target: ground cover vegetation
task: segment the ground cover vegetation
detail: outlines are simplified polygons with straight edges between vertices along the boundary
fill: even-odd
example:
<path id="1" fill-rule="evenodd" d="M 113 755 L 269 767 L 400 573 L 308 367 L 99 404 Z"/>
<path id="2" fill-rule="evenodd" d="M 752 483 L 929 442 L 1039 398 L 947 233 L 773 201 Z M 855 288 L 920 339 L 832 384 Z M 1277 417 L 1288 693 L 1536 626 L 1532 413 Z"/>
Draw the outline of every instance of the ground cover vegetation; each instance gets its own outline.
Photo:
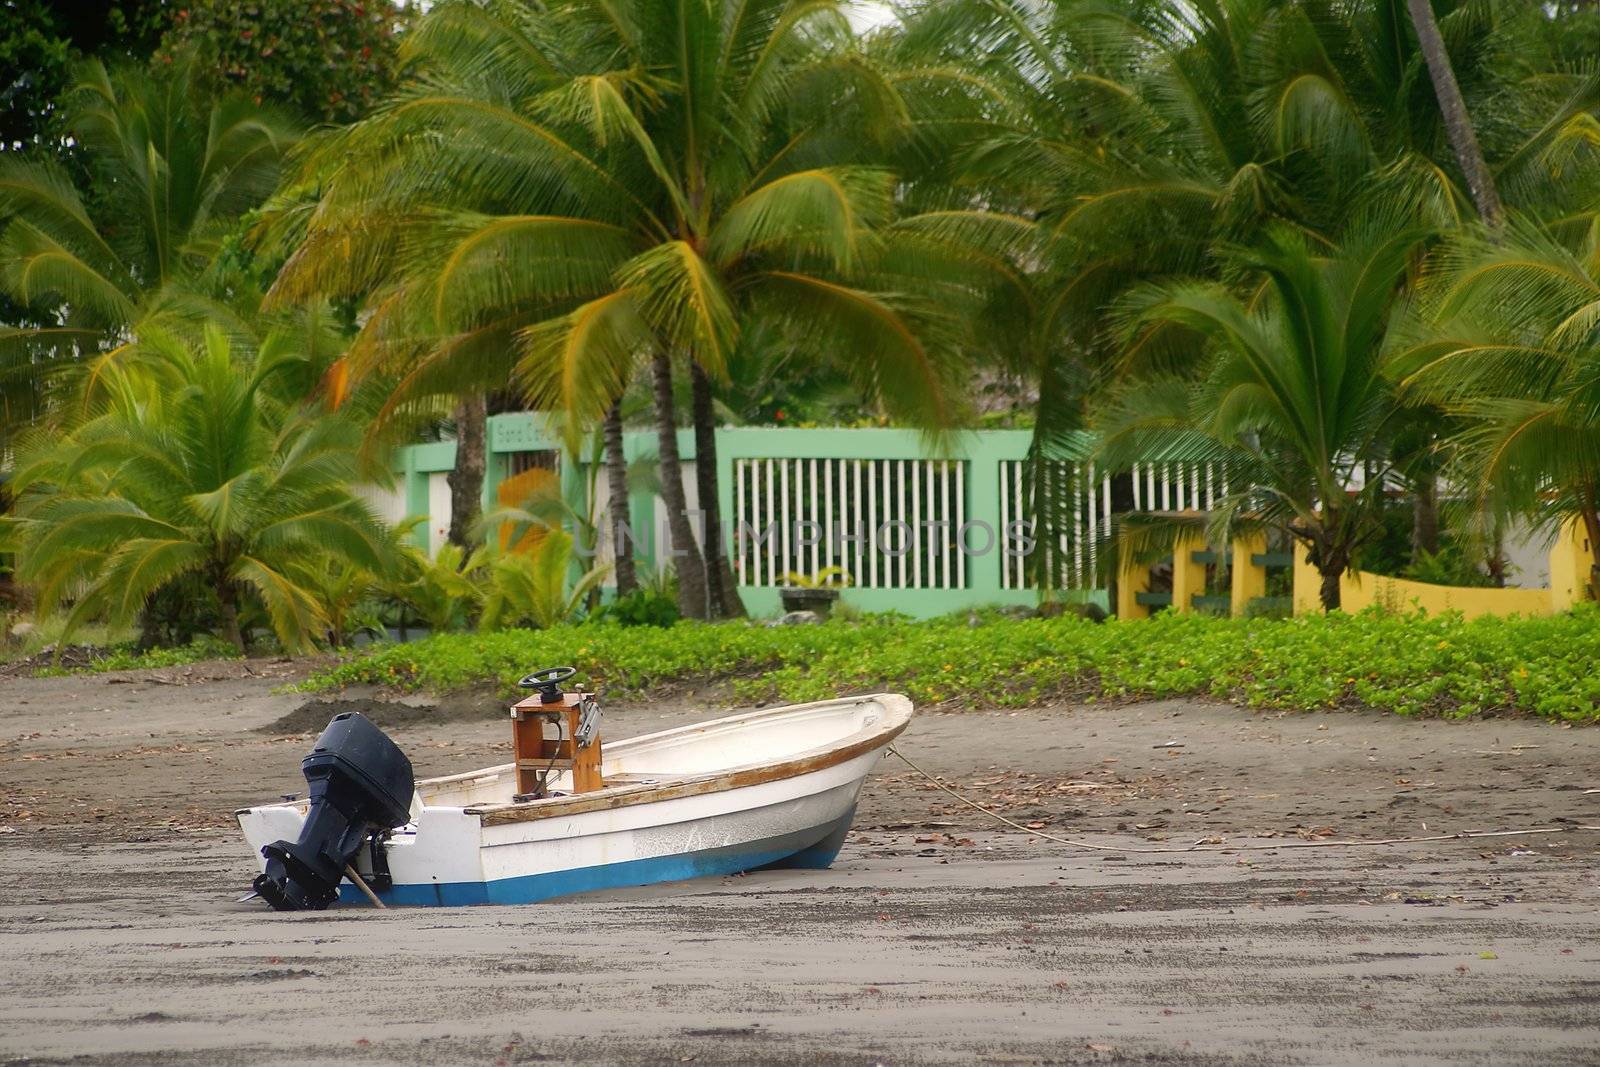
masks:
<path id="1" fill-rule="evenodd" d="M 903 691 L 919 703 L 970 707 L 1021 707 L 1043 702 L 1193 696 L 1233 700 L 1255 707 L 1302 710 L 1360 706 L 1413 715 L 1524 714 L 1575 722 L 1595 721 L 1600 693 L 1590 665 L 1600 648 L 1600 627 L 1593 608 L 1551 618 L 1472 619 L 1370 611 L 1275 620 L 1164 614 L 1149 620 L 1094 622 L 1072 615 L 1024 620 L 1000 615 L 959 616 L 922 622 L 885 618 L 802 627 L 766 627 L 745 622 L 693 623 L 643 630 L 613 625 L 580 625 L 479 635 L 448 634 L 405 645 L 389 645 L 316 673 L 303 687 L 312 691 L 357 684 L 436 691 L 488 684 L 509 696 L 530 663 L 584 663 L 587 681 L 635 698 L 715 685 L 741 701 L 822 699 L 841 692 Z"/>

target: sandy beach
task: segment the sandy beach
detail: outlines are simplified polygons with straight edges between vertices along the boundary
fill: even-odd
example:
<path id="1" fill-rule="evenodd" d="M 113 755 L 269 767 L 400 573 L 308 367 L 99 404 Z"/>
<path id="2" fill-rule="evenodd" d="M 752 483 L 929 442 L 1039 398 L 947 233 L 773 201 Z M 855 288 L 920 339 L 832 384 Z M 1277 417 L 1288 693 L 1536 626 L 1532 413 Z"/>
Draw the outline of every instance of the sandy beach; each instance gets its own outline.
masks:
<path id="1" fill-rule="evenodd" d="M 853 834 L 830 872 L 774 872 L 607 892 L 529 907 L 273 914 L 257 902 L 237 903 L 256 867 L 230 823 L 233 808 L 304 788 L 297 762 L 331 710 L 276 688 L 300 675 L 297 666 L 258 661 L 86 677 L 0 680 L 0 1064 L 777 1063 L 1591 1064 L 1600 1060 L 1600 835 L 1580 832 L 1394 848 L 1142 854 L 1133 848 L 1277 843 L 1600 822 L 1600 732 L 1527 721 L 1420 722 L 1351 712 L 1283 715 L 1191 702 L 919 714 L 899 747 L 928 770 L 1027 826 L 1124 850 L 1090 853 L 998 827 L 889 759 L 866 787 Z M 508 747 L 497 702 L 479 695 L 367 706 L 408 752 L 421 775 L 466 769 L 499 760 Z M 670 705 L 610 708 L 605 732 L 617 738 L 712 716 L 724 709 L 691 695 Z"/>

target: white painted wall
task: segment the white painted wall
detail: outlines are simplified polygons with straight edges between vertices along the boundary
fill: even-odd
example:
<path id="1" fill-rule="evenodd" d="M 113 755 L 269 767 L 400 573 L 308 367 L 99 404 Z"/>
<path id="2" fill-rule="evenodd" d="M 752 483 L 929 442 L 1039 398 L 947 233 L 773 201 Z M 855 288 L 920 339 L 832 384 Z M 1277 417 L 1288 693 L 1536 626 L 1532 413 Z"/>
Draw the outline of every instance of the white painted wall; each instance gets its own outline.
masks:
<path id="1" fill-rule="evenodd" d="M 1544 588 L 1549 586 L 1549 554 L 1551 545 L 1549 536 L 1532 531 L 1524 521 L 1516 520 L 1511 523 L 1506 532 L 1503 545 L 1508 563 L 1507 585 L 1519 588 Z"/>
<path id="2" fill-rule="evenodd" d="M 391 525 L 397 524 L 406 518 L 406 504 L 403 486 L 399 484 L 391 488 L 377 485 L 359 485 L 354 488 L 355 494 L 366 502 L 380 519 Z"/>
<path id="3" fill-rule="evenodd" d="M 445 472 L 433 472 L 428 475 L 428 491 L 429 515 L 426 527 L 428 534 L 428 551 L 432 554 L 447 542 L 452 513 L 450 490 Z"/>

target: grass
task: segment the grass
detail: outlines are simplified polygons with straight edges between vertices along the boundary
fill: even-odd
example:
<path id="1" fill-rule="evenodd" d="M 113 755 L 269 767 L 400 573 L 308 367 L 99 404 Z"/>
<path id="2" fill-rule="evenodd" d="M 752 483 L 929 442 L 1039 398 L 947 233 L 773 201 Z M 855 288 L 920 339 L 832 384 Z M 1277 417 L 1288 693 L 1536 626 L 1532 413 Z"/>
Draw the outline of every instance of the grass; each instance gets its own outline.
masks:
<path id="1" fill-rule="evenodd" d="M 189 645 L 139 651 L 130 643 L 116 646 L 93 652 L 86 664 L 41 667 L 33 673 L 39 677 L 63 676 L 73 674 L 98 674 L 112 671 L 150 669 L 184 665 L 207 660 L 230 658 L 239 658 L 239 653 L 231 644 L 216 638 L 198 638 Z"/>
<path id="2" fill-rule="evenodd" d="M 728 680 L 737 699 L 800 701 L 871 689 L 904 691 L 917 702 L 1012 708 L 1056 699 L 1085 700 L 1203 696 L 1267 708 L 1369 707 L 1408 715 L 1527 714 L 1579 723 L 1600 720 L 1600 608 L 1551 617 L 1465 620 L 1453 615 L 1339 614 L 1283 620 L 1218 618 L 1165 613 L 1153 619 L 1097 624 L 1075 617 L 1018 620 L 985 616 L 975 625 L 963 616 L 924 622 L 874 620 L 794 627 L 683 623 L 668 629 L 589 625 L 487 634 L 453 634 L 365 651 L 311 677 L 298 688 L 315 691 L 359 683 L 439 692 L 489 682 L 508 692 L 529 669 L 568 662 L 585 670 L 588 681 L 638 696 L 679 684 Z"/>
<path id="3" fill-rule="evenodd" d="M 0 662 L 8 662 L 34 655 L 45 649 L 60 643 L 66 621 L 64 617 L 54 617 L 39 623 L 31 617 L 14 614 L 0 614 L 0 634 L 9 634 L 16 623 L 26 622 L 29 628 L 26 636 L 0 643 Z M 70 638 L 69 644 L 104 648 L 127 645 L 131 646 L 139 634 L 133 627 L 112 628 L 100 623 L 93 623 L 79 627 Z"/>

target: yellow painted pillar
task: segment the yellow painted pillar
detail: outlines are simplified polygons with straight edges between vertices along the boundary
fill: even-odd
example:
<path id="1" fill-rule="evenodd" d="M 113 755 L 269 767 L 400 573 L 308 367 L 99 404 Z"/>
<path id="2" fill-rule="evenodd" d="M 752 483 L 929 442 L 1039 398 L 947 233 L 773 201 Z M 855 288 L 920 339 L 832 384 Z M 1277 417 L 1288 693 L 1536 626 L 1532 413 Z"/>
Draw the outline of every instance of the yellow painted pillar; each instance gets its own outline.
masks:
<path id="1" fill-rule="evenodd" d="M 1307 559 L 1308 547 L 1297 538 L 1293 542 L 1292 586 L 1293 615 L 1318 613 L 1322 611 L 1320 592 L 1321 577 L 1317 570 Z"/>
<path id="2" fill-rule="evenodd" d="M 1172 611 L 1189 613 L 1194 610 L 1192 596 L 1205 594 L 1206 564 L 1193 561 L 1193 552 L 1204 551 L 1207 547 L 1204 536 L 1200 531 L 1183 530 L 1179 532 L 1174 544 L 1172 570 Z"/>
<path id="3" fill-rule="evenodd" d="M 1238 536 L 1232 543 L 1231 570 L 1231 613 L 1236 617 L 1242 617 L 1247 613 L 1250 602 L 1256 598 L 1265 596 L 1267 587 L 1267 572 L 1265 567 L 1255 565 L 1252 560 L 1254 555 L 1267 552 L 1267 538 L 1264 530 Z"/>
<path id="4" fill-rule="evenodd" d="M 1550 551 L 1549 560 L 1551 607 L 1552 612 L 1563 612 L 1588 599 L 1588 586 L 1591 570 L 1595 562 L 1595 548 L 1590 543 L 1581 520 L 1574 519 L 1564 525 Z"/>
<path id="5" fill-rule="evenodd" d="M 1150 568 L 1146 565 L 1138 563 L 1124 540 L 1118 544 L 1118 570 L 1116 614 L 1120 618 L 1127 619 L 1148 617 L 1150 613 L 1148 608 L 1138 603 L 1136 598 L 1138 593 L 1148 591 L 1150 586 Z"/>

